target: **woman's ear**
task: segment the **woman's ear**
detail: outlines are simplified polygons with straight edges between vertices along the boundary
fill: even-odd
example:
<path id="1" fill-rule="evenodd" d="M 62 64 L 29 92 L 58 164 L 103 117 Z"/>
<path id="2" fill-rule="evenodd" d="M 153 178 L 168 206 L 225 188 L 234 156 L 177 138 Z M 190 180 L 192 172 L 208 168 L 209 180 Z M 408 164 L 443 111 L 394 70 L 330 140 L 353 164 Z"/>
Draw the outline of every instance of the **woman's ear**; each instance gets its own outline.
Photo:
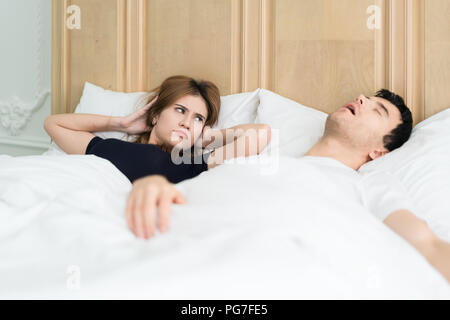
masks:
<path id="1" fill-rule="evenodd" d="M 212 126 L 207 125 L 206 124 L 203 128 L 202 133 L 203 134 L 212 128 L 210 127 Z"/>

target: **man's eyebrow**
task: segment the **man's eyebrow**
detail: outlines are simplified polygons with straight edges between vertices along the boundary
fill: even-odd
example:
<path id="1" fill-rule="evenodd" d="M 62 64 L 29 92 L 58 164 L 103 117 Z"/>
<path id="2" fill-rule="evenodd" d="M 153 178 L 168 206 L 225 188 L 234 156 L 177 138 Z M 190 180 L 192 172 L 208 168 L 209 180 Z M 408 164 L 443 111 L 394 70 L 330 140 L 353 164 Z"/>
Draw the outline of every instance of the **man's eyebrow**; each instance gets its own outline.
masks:
<path id="1" fill-rule="evenodd" d="M 182 107 L 186 109 L 187 110 L 188 110 L 190 109 L 185 106 L 180 104 L 175 103 L 177 104 L 174 104 Z M 198 116 L 199 116 L 203 119 L 205 119 L 205 116 L 201 115 L 203 114 L 197 113 L 195 114 Z"/>
<path id="2" fill-rule="evenodd" d="M 387 116 L 388 117 L 389 117 L 389 113 L 387 109 L 381 102 L 376 100 L 376 102 L 385 112 Z"/>

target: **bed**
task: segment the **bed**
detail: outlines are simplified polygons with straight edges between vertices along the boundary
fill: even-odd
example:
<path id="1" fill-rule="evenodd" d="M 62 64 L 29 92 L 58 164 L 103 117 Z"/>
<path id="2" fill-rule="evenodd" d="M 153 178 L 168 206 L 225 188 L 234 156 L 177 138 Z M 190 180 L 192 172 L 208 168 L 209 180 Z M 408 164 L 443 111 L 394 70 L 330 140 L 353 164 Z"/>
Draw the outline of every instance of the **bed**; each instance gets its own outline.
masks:
<path id="1" fill-rule="evenodd" d="M 131 184 L 110 162 L 92 155 L 67 155 L 54 144 L 42 155 L 23 157 L 0 156 L 0 298 L 79 299 L 315 299 L 450 299 L 450 285 L 417 250 L 378 220 L 360 204 L 341 201 L 335 195 L 317 189 L 332 190 L 336 183 L 307 168 L 300 169 L 298 160 L 321 136 L 327 114 L 362 93 L 371 95 L 380 88 L 388 88 L 404 97 L 413 114 L 415 126 L 410 141 L 400 148 L 361 167 L 360 171 L 388 170 L 401 181 L 415 202 L 416 214 L 427 222 L 439 237 L 450 242 L 450 152 L 449 67 L 448 41 L 446 12 L 442 2 L 420 1 L 375 1 L 381 10 L 381 28 L 366 28 L 367 10 L 374 2 L 370 0 L 327 1 L 281 1 L 259 0 L 237 1 L 153 1 L 53 0 L 52 113 L 78 112 L 111 115 L 125 115 L 142 106 L 151 94 L 150 90 L 170 75 L 181 74 L 213 80 L 220 86 L 222 103 L 217 127 L 223 128 L 242 123 L 268 123 L 278 134 L 265 153 L 252 157 L 252 164 L 230 162 L 176 185 L 186 195 L 187 205 L 172 207 L 170 232 L 147 240 L 137 239 L 127 227 L 124 211 Z M 80 30 L 66 29 L 67 5 L 79 6 L 82 17 Z M 101 137 L 130 138 L 118 132 L 95 132 Z M 321 181 L 321 186 L 312 187 L 314 181 Z M 279 157 L 270 156 L 277 149 Z"/>
<path id="2" fill-rule="evenodd" d="M 132 189 L 129 180 L 107 160 L 91 155 L 67 155 L 55 145 L 42 155 L 22 157 L 0 156 L 1 208 L 0 276 L 1 280 L 0 294 L 1 298 L 86 299 L 298 299 L 306 298 L 369 299 L 401 298 L 449 299 L 450 288 L 447 282 L 416 249 L 384 225 L 359 204 L 343 201 L 337 194 L 323 191 L 334 189 L 336 183 L 299 163 L 298 159 L 324 127 L 325 114 L 264 89 L 222 97 L 222 108 L 219 124 L 225 126 L 244 121 L 263 122 L 265 115 L 274 120 L 271 126 L 280 128 L 278 144 L 269 147 L 278 149 L 277 157 L 268 152 L 252 157 L 249 162 L 229 161 L 219 167 L 176 185 L 186 196 L 187 204 L 172 206 L 170 232 L 147 240 L 139 239 L 128 229 L 124 215 L 127 194 Z M 422 152 L 416 146 L 418 140 L 430 139 L 428 157 L 450 150 L 437 141 L 432 149 L 433 130 L 441 133 L 450 128 L 450 109 L 416 128 L 413 137 L 405 146 L 389 155 L 400 157 Z M 421 199 L 418 208 L 430 208 L 419 212 L 434 218 L 431 225 L 440 236 L 450 241 L 449 205 L 443 198 L 450 185 L 439 179 L 442 192 L 433 199 Z M 308 130 L 309 136 L 295 139 L 288 132 L 295 119 L 317 124 L 314 130 Z M 87 98 L 100 88 L 87 82 L 78 109 L 85 112 L 89 106 Z M 414 181 L 408 179 L 407 164 L 399 176 L 414 196 L 429 193 L 414 190 Z M 433 161 L 429 159 L 412 162 L 409 169 L 418 172 L 420 161 Z M 103 98 L 109 95 L 131 95 L 124 93 L 114 93 L 103 89 Z M 436 183 L 435 174 L 419 183 Z M 145 92 L 131 100 L 140 104 Z M 277 106 L 278 119 L 272 116 L 274 102 Z M 389 167 L 389 159 L 385 162 L 369 164 Z M 95 133 L 107 137 L 116 132 Z M 301 155 L 288 153 L 294 147 Z M 313 187 L 318 178 L 322 183 Z M 363 170 L 375 170 L 364 165 Z"/>

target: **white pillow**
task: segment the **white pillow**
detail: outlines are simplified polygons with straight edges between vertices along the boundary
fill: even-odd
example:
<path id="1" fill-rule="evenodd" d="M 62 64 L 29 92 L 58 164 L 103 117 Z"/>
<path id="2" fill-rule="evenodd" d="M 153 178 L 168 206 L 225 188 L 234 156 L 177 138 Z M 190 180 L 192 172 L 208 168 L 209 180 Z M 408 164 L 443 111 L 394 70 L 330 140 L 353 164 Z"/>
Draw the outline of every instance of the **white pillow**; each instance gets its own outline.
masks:
<path id="1" fill-rule="evenodd" d="M 137 92 L 129 93 L 107 90 L 86 81 L 80 102 L 73 113 L 86 113 L 113 116 L 126 116 L 143 107 L 154 93 L 150 92 Z M 221 96 L 221 107 L 217 124 L 212 128 L 225 128 L 244 123 L 254 123 L 259 102 L 259 89 L 252 92 Z M 106 131 L 102 132 L 92 132 L 103 138 L 115 138 L 127 141 L 133 139 L 136 135 L 129 135 L 123 132 Z M 58 147 L 53 140 L 48 150 L 41 155 L 67 154 L 63 150 Z"/>
<path id="2" fill-rule="evenodd" d="M 125 116 L 144 106 L 153 93 L 149 92 L 134 92 L 130 93 L 107 90 L 86 81 L 85 83 L 83 92 L 79 103 L 73 113 L 86 113 L 111 116 Z M 127 133 L 115 131 L 105 131 L 101 132 L 93 132 L 94 134 L 103 138 L 115 138 L 123 140 L 127 140 L 129 138 Z M 52 140 L 49 149 L 42 155 L 63 154 L 67 154 Z"/>
<path id="3" fill-rule="evenodd" d="M 212 128 L 220 128 L 218 129 L 228 128 L 237 125 L 247 123 L 255 123 L 258 106 L 260 104 L 259 93 L 260 89 L 256 89 L 255 91 L 229 95 L 225 96 L 221 96 L 221 106 L 218 121 Z"/>
<path id="4" fill-rule="evenodd" d="M 413 129 L 410 139 L 401 147 L 392 151 L 381 157 L 364 164 L 358 171 L 367 172 L 377 170 L 387 170 L 398 177 L 404 184 L 409 194 L 414 200 L 417 209 L 414 213 L 420 218 L 426 221 L 434 232 L 443 239 L 450 242 L 450 116 L 450 108 L 434 115 L 416 125 Z"/>
<path id="5" fill-rule="evenodd" d="M 270 144 L 264 149 L 263 153 L 268 152 L 279 152 L 279 155 L 284 156 L 300 157 L 306 153 L 320 138 L 323 134 L 325 126 L 325 122 L 328 115 L 321 111 L 303 105 L 265 89 L 260 89 L 259 94 L 260 100 L 260 104 L 257 111 L 256 123 L 265 123 L 271 126 L 272 132 L 272 138 Z"/>
<path id="6" fill-rule="evenodd" d="M 73 113 L 84 113 L 111 116 L 126 116 L 132 113 L 136 110 L 144 106 L 153 93 L 147 92 L 135 92 L 129 93 L 107 90 L 86 81 L 83 92 L 79 104 Z M 103 131 L 101 132 L 92 132 L 96 135 L 105 139 L 108 138 L 115 138 L 125 140 L 127 139 L 127 134 L 123 132 L 113 131 Z"/>

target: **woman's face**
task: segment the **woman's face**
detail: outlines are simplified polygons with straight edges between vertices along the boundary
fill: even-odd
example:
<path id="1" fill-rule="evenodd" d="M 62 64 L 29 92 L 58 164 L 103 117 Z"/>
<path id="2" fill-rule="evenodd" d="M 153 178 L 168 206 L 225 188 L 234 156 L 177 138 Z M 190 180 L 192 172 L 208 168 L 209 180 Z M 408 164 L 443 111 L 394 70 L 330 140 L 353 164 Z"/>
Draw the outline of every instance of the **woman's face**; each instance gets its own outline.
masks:
<path id="1" fill-rule="evenodd" d="M 201 96 L 186 95 L 180 98 L 171 105 L 167 107 L 155 118 L 156 124 L 153 128 L 150 136 L 149 143 L 160 145 L 167 145 L 172 147 L 176 147 L 180 149 L 189 149 L 200 136 L 204 127 L 208 113 L 206 104 Z"/>

